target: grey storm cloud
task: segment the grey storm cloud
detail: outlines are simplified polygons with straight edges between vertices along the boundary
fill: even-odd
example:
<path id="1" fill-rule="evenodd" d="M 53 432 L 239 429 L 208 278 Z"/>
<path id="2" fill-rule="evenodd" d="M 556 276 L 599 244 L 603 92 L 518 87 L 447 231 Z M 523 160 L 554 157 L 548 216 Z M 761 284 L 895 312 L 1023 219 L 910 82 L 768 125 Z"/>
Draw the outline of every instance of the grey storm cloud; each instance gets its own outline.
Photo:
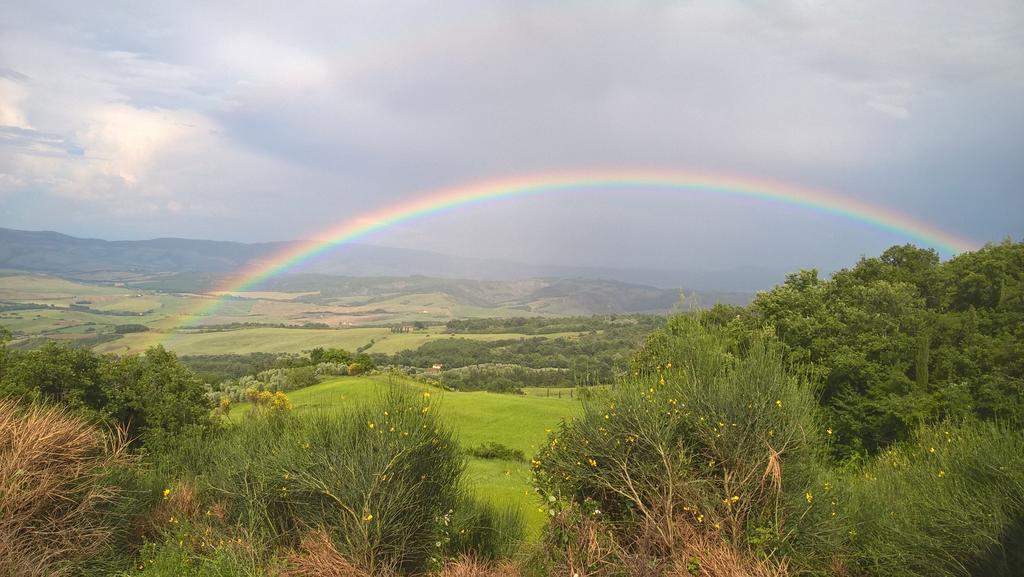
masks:
<path id="1" fill-rule="evenodd" d="M 1018 2 L 583 2 L 241 3 L 35 2 L 6 7 L 0 34 L 0 225 L 113 238 L 185 236 L 247 240 L 302 238 L 360 213 L 446 186 L 544 171 L 622 167 L 694 170 L 776 180 L 857 197 L 982 241 L 1022 235 L 1024 112 L 1024 7 Z M 648 190 L 544 196 L 471 208 L 391 228 L 368 241 L 476 256 L 595 265 L 688 266 L 841 264 L 904 239 L 894 234 L 789 207 L 694 195 L 665 196 Z"/>

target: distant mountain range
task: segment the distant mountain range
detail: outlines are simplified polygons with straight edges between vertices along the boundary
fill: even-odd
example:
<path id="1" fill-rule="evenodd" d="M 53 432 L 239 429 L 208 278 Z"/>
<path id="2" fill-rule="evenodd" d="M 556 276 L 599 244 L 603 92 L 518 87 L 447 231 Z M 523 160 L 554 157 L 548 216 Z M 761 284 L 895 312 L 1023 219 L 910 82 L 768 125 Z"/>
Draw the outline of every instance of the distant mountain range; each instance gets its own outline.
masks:
<path id="1" fill-rule="evenodd" d="M 361 244 L 348 244 L 306 263 L 296 272 L 351 277 L 428 277 L 440 279 L 471 279 L 479 281 L 521 281 L 529 279 L 548 279 L 602 281 L 599 293 L 607 295 L 615 287 L 622 291 L 638 290 L 644 293 L 640 301 L 665 303 L 672 293 L 671 302 L 676 300 L 680 289 L 695 293 L 703 306 L 719 302 L 743 303 L 749 301 L 754 291 L 768 287 L 782 279 L 781 272 L 757 269 L 739 269 L 711 272 L 696 272 L 539 265 L 453 256 L 425 251 Z M 97 278 L 105 273 L 121 272 L 185 274 L 189 276 L 214 276 L 229 275 L 257 262 L 266 260 L 296 244 L 292 242 L 251 243 L 168 238 L 133 241 L 113 241 L 78 238 L 51 231 L 28 231 L 0 228 L 0 268 L 42 272 L 64 276 Z M 573 285 L 578 291 L 583 286 L 578 282 Z M 666 293 L 657 296 L 651 290 Z"/>

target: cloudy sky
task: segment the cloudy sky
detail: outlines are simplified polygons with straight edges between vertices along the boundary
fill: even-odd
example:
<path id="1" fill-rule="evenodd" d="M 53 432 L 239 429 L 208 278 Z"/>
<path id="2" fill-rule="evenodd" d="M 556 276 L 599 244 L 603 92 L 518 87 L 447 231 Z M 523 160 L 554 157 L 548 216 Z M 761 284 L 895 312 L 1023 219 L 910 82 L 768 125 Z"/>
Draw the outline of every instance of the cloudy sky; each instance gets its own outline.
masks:
<path id="1" fill-rule="evenodd" d="M 1024 236 L 1024 6 L 1019 0 L 969 2 L 660 1 L 416 2 L 64 2 L 3 0 L 0 13 L 0 226 L 115 239 L 169 236 L 254 241 L 308 238 L 344 220 L 439 188 L 545 171 L 632 168 L 698 170 L 822 189 L 886 207 L 978 241 Z M 793 207 L 718 196 L 625 189 L 569 192 L 494 202 L 406 223 L 375 234 L 367 242 L 529 262 L 674 268 L 837 266 L 907 239 L 856 222 Z"/>

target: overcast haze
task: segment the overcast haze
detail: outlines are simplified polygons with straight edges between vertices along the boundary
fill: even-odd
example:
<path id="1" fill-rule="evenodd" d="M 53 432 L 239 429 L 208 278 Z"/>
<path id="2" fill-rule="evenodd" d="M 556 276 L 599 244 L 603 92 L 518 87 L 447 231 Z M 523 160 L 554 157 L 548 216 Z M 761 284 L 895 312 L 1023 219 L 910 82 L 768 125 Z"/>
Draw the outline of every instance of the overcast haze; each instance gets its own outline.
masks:
<path id="1" fill-rule="evenodd" d="M 981 242 L 1024 234 L 1024 3 L 1012 2 L 418 2 L 210 3 L 2 2 L 0 8 L 0 226 L 118 240 L 168 236 L 250 241 L 300 239 L 354 216 L 437 188 L 549 170 L 644 168 L 694 170 L 782 181 L 874 202 Z M 865 225 L 786 206 L 710 196 L 626 190 L 573 192 L 493 202 L 403 224 L 367 238 L 364 242 L 537 263 L 676 268 L 838 266 L 906 239 Z"/>

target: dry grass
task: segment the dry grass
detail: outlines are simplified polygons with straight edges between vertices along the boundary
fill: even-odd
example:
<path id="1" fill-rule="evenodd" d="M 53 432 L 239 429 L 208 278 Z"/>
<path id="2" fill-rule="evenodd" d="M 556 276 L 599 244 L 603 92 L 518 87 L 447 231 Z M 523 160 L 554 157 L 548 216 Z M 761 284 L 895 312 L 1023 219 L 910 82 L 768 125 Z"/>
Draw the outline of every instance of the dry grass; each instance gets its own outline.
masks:
<path id="1" fill-rule="evenodd" d="M 160 531 L 178 522 L 186 520 L 193 521 L 199 517 L 201 506 L 195 487 L 191 484 L 179 482 L 166 489 L 163 499 L 146 515 L 139 520 L 139 532 L 146 536 L 158 535 Z M 206 517 L 214 521 L 224 519 L 223 505 L 215 504 L 207 509 Z"/>
<path id="2" fill-rule="evenodd" d="M 789 575 L 787 562 L 756 558 L 736 546 L 708 524 L 695 525 L 686 518 L 677 518 L 674 522 L 645 520 L 625 533 L 613 530 L 607 525 L 590 517 L 573 515 L 571 510 L 552 517 L 547 541 L 542 545 L 548 554 L 551 574 L 584 577 L 686 577 L 693 575 L 704 577 L 785 577 Z M 672 542 L 664 542 L 665 532 L 658 529 L 667 524 L 673 524 Z"/>
<path id="3" fill-rule="evenodd" d="M 326 530 L 320 529 L 307 534 L 303 538 L 298 551 L 292 553 L 287 556 L 287 568 L 281 573 L 281 577 L 393 577 L 391 572 L 377 572 L 373 574 L 358 567 L 338 551 Z"/>
<path id="4" fill-rule="evenodd" d="M 667 573 L 672 577 L 687 577 L 695 574 L 704 577 L 787 577 L 788 573 L 786 563 L 776 563 L 766 560 L 759 560 L 744 554 L 733 545 L 713 533 L 702 532 L 688 524 L 680 527 L 680 546 L 675 555 L 672 570 Z"/>
<path id="5" fill-rule="evenodd" d="M 321 529 L 309 533 L 304 537 L 298 550 L 286 556 L 287 568 L 280 573 L 280 577 L 395 577 L 395 572 L 383 570 L 369 572 L 359 567 L 338 551 L 327 532 Z M 436 577 L 521 577 L 518 568 L 511 562 L 488 563 L 469 556 L 464 556 L 445 565 Z"/>
<path id="6" fill-rule="evenodd" d="M 438 577 L 520 577 L 521 573 L 512 562 L 487 563 L 470 556 L 463 556 L 458 559 L 447 564 L 442 570 Z"/>
<path id="7" fill-rule="evenodd" d="M 76 562 L 103 551 L 109 544 L 114 530 L 104 522 L 102 509 L 120 495 L 118 488 L 105 482 L 105 477 L 113 467 L 126 465 L 130 459 L 123 435 L 107 436 L 82 419 L 58 408 L 39 406 L 21 408 L 10 400 L 0 400 L 0 574 L 15 577 L 57 577 L 68 574 Z"/>

